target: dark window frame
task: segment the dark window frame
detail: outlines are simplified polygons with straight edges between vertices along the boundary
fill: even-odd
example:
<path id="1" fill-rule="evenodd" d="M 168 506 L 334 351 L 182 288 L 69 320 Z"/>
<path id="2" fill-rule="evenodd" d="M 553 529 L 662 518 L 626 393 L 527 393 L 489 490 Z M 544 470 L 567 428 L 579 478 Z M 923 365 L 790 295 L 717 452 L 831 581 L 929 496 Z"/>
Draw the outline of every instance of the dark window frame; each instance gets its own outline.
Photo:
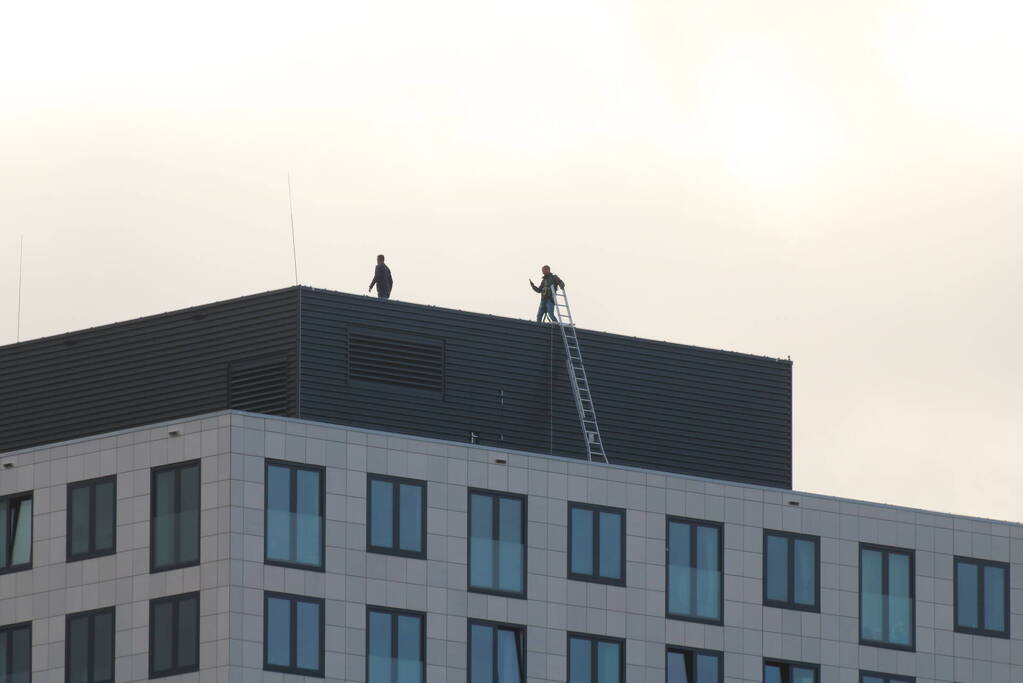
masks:
<path id="1" fill-rule="evenodd" d="M 1011 567 L 1009 563 L 979 559 L 956 555 L 953 559 L 953 622 L 955 631 L 968 634 L 1009 639 L 1011 628 L 1010 598 L 1011 592 Z M 1005 627 L 1002 631 L 987 629 L 981 626 L 976 628 L 959 625 L 958 619 L 959 593 L 958 588 L 959 566 L 961 562 L 978 566 L 977 601 L 978 624 L 983 624 L 985 615 L 984 602 L 984 588 L 985 582 L 983 568 L 989 567 L 1002 569 L 1005 573 L 1005 588 L 1003 602 L 1003 610 Z"/>
<path id="2" fill-rule="evenodd" d="M 568 631 L 566 635 L 567 679 L 571 681 L 571 642 L 572 638 L 591 641 L 591 670 L 593 677 L 589 683 L 597 683 L 597 644 L 602 642 L 615 644 L 619 646 L 619 683 L 625 683 L 626 640 L 609 636 L 603 636 L 579 632 Z"/>
<path id="3" fill-rule="evenodd" d="M 814 672 L 815 683 L 820 683 L 821 679 L 820 672 L 820 664 L 815 663 L 787 660 L 770 657 L 764 657 L 762 661 L 762 676 L 766 681 L 766 666 L 773 665 L 782 667 L 782 683 L 790 683 L 791 679 L 791 667 L 795 666 L 803 668 L 812 669 Z"/>
<path id="4" fill-rule="evenodd" d="M 568 536 L 567 573 L 567 579 L 618 586 L 627 586 L 626 537 L 626 530 L 627 512 L 626 508 L 621 508 L 569 501 L 567 509 Z M 600 512 L 615 514 L 621 517 L 619 546 L 621 551 L 619 560 L 621 579 L 600 576 L 600 541 L 601 537 L 600 522 Z M 572 571 L 573 561 L 573 540 L 575 532 L 572 520 L 572 512 L 575 508 L 591 512 L 593 516 L 593 537 L 591 541 L 593 574 L 576 573 Z"/>
<path id="5" fill-rule="evenodd" d="M 325 678 L 325 599 L 270 591 L 264 591 L 263 670 L 321 678 Z M 319 649 L 318 668 L 314 670 L 299 667 L 295 665 L 297 657 L 297 606 L 298 602 L 319 605 Z M 269 650 L 269 614 L 268 605 L 270 598 L 288 601 L 290 612 L 289 657 L 291 665 L 285 666 L 270 664 L 268 660 Z"/>
<path id="6" fill-rule="evenodd" d="M 721 651 L 691 648 L 670 645 L 666 647 L 665 658 L 665 662 L 667 666 L 667 658 L 672 654 L 679 654 L 684 656 L 686 664 L 687 679 L 690 681 L 697 681 L 698 677 L 695 669 L 696 655 L 713 656 L 718 659 L 718 683 L 724 683 L 724 653 Z M 671 680 L 666 683 L 676 683 Z"/>
<path id="7" fill-rule="evenodd" d="M 29 665 L 29 669 L 28 673 L 31 681 L 32 666 L 31 668 L 32 629 L 32 621 L 26 621 L 0 626 L 0 636 L 7 635 L 7 649 L 6 658 L 8 671 L 4 672 L 5 677 L 13 676 L 13 670 L 14 657 L 12 656 L 13 644 L 13 636 L 8 634 L 21 630 L 27 630 L 29 639 L 29 654 L 28 659 Z"/>
<path id="8" fill-rule="evenodd" d="M 916 683 L 916 678 L 911 676 L 888 674 L 877 672 L 860 670 L 859 683 L 865 683 L 865 678 L 869 676 L 882 679 L 883 683 Z"/>
<path id="9" fill-rule="evenodd" d="M 366 484 L 366 507 L 367 513 L 366 546 L 367 552 L 393 555 L 410 558 L 427 559 L 427 498 L 428 488 L 427 481 L 372 473 L 367 475 Z M 399 546 L 400 542 L 400 484 L 415 485 L 421 487 L 422 491 L 420 510 L 421 520 L 421 551 L 402 550 Z M 372 510 L 372 481 L 381 481 L 392 485 L 392 538 L 394 542 L 394 547 L 377 546 L 372 544 L 373 519 Z"/>
<path id="10" fill-rule="evenodd" d="M 113 683 L 116 675 L 115 668 L 116 638 L 116 611 L 115 606 L 67 614 L 65 620 L 65 634 L 69 634 L 71 630 L 71 622 L 75 619 L 87 619 L 88 641 L 93 642 L 95 630 L 95 617 L 102 614 L 107 614 L 111 615 L 110 653 L 110 664 L 111 678 L 100 681 L 93 680 L 94 660 L 94 648 L 88 647 L 88 675 L 89 683 Z M 65 682 L 70 678 L 70 649 L 65 644 Z"/>
<path id="11" fill-rule="evenodd" d="M 524 683 L 527 677 L 526 668 L 527 651 L 526 646 L 526 626 L 522 625 L 478 619 L 467 619 L 467 645 L 468 643 L 466 678 L 467 683 L 472 683 L 471 677 L 472 665 L 472 626 L 477 625 L 493 628 L 494 655 L 492 680 L 497 683 L 497 639 L 499 630 L 511 631 L 515 633 L 518 656 L 520 679 L 519 683 Z"/>
<path id="12" fill-rule="evenodd" d="M 724 523 L 715 521 L 675 516 L 667 516 L 665 524 L 665 581 L 664 592 L 665 616 L 670 619 L 717 625 L 722 625 L 724 621 Z M 714 619 L 671 612 L 669 608 L 670 602 L 670 548 L 669 544 L 671 523 L 681 523 L 696 527 L 701 526 L 718 529 L 718 565 L 721 578 L 718 598 L 718 606 L 719 618 Z M 696 562 L 697 533 L 690 533 L 690 554 L 691 562 Z M 696 566 L 691 563 L 691 595 L 696 596 Z"/>
<path id="13" fill-rule="evenodd" d="M 820 613 L 820 586 L 821 570 L 820 537 L 813 535 L 773 530 L 764 528 L 763 533 L 763 568 L 762 573 L 763 605 L 768 606 L 816 613 Z M 768 556 L 768 536 L 773 536 L 786 539 L 788 548 L 787 555 L 788 570 L 787 583 L 788 601 L 781 601 L 767 598 Z M 815 559 L 814 581 L 815 581 L 813 606 L 794 602 L 795 588 L 795 540 L 811 541 L 814 545 Z"/>
<path id="14" fill-rule="evenodd" d="M 325 489 L 326 467 L 282 460 L 266 459 L 264 467 L 264 564 L 322 572 L 325 572 L 325 530 L 326 526 L 325 509 Z M 315 471 L 320 475 L 319 488 L 320 497 L 319 514 L 321 519 L 319 545 L 320 549 L 320 561 L 319 565 L 269 558 L 266 538 L 269 510 L 268 500 L 269 492 L 269 470 L 271 466 L 289 469 L 289 481 L 290 513 L 295 516 L 297 504 L 297 470 Z M 297 557 L 297 533 L 295 527 L 296 521 L 293 516 L 290 533 L 289 554 L 293 557 Z"/>
<path id="15" fill-rule="evenodd" d="M 150 495 L 150 573 L 157 573 L 192 566 L 197 566 L 201 563 L 202 495 L 202 476 L 201 459 L 195 459 L 182 462 L 151 468 Z M 181 478 L 180 471 L 195 466 L 199 471 L 198 484 L 197 529 L 197 559 L 193 561 L 178 561 L 157 567 L 155 563 L 156 550 L 156 479 L 159 474 L 167 471 L 176 470 L 174 498 L 176 514 L 181 515 Z M 175 523 L 173 533 L 174 539 L 173 543 L 176 556 L 180 554 L 180 545 L 181 527 L 180 523 Z"/>
<path id="16" fill-rule="evenodd" d="M 915 549 L 860 542 L 858 552 L 858 618 L 859 624 L 858 631 L 859 641 L 861 645 L 916 652 L 916 596 Z M 904 645 L 881 640 L 872 640 L 863 638 L 863 550 L 869 550 L 883 553 L 882 566 L 882 593 L 883 597 L 882 614 L 882 631 L 887 634 L 890 632 L 888 603 L 889 597 L 889 554 L 895 553 L 909 556 L 910 598 L 911 602 L 910 615 L 910 631 L 911 641 L 909 645 Z"/>
<path id="17" fill-rule="evenodd" d="M 195 591 L 150 600 L 149 611 L 149 679 L 161 678 L 200 670 L 200 642 L 201 610 L 200 591 Z M 179 657 L 179 638 L 180 604 L 186 600 L 195 598 L 196 604 L 196 617 L 195 642 L 196 662 L 194 666 L 176 666 L 166 671 L 155 672 L 153 667 L 154 663 L 153 659 L 155 635 L 154 620 L 155 606 L 165 603 L 172 603 L 173 607 L 171 632 L 172 636 L 171 651 L 176 664 Z"/>
<path id="18" fill-rule="evenodd" d="M 32 518 L 29 523 L 29 532 L 30 536 L 28 561 L 17 565 L 9 564 L 0 568 L 0 575 L 33 569 L 34 549 L 34 518 L 35 514 L 34 491 L 33 490 L 0 496 L 0 504 L 8 505 L 7 528 L 0 530 L 0 543 L 6 543 L 5 554 L 9 562 L 12 554 L 14 542 L 14 532 L 16 525 L 14 518 L 10 513 L 10 504 L 19 503 L 25 500 L 32 500 Z"/>
<path id="19" fill-rule="evenodd" d="M 391 681 L 397 681 L 397 640 L 398 636 L 397 621 L 397 616 L 408 616 L 418 618 L 420 623 L 420 681 L 426 681 L 426 613 L 410 610 L 397 609 L 371 605 L 366 605 L 365 631 L 367 635 L 365 649 L 365 682 L 370 683 L 369 673 L 370 660 L 369 647 L 370 617 L 373 612 L 386 614 L 390 616 L 391 652 L 389 659 L 391 664 Z"/>
<path id="20" fill-rule="evenodd" d="M 469 488 L 467 494 L 467 541 L 468 549 L 467 568 L 467 585 L 469 591 L 523 599 L 527 595 L 528 559 L 527 514 L 527 496 L 518 494 L 474 488 Z M 499 551 L 498 545 L 500 522 L 500 508 L 499 501 L 503 498 L 521 502 L 520 532 L 522 540 L 523 556 L 521 574 L 522 591 L 510 591 L 471 585 L 472 501 L 472 495 L 489 497 L 492 504 L 492 539 L 494 543 L 493 554 L 493 585 L 499 585 L 500 567 L 497 556 Z"/>
<path id="21" fill-rule="evenodd" d="M 77 561 L 116 554 L 117 550 L 117 475 L 111 475 L 87 480 L 78 481 L 67 484 L 66 558 L 67 562 Z M 74 491 L 81 488 L 90 488 L 89 511 L 90 526 L 89 551 L 75 554 L 72 551 L 72 495 Z M 96 487 L 107 482 L 113 483 L 113 501 L 112 505 L 113 513 L 112 546 L 109 550 L 96 550 Z"/>

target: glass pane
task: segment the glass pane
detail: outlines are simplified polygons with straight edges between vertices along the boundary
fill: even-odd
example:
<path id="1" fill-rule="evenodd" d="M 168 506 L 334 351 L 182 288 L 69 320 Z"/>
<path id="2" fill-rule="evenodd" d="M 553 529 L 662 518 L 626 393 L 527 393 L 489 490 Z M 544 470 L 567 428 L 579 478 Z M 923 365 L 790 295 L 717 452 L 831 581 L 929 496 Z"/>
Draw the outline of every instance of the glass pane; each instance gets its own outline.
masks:
<path id="1" fill-rule="evenodd" d="M 173 602 L 163 602 L 154 605 L 152 613 L 152 621 L 150 628 L 152 632 L 151 639 L 152 644 L 151 659 L 154 672 L 160 672 L 172 669 L 174 665 L 171 649 L 172 644 Z"/>
<path id="2" fill-rule="evenodd" d="M 770 664 L 765 664 L 764 669 L 764 683 L 782 683 L 782 673 L 780 665 Z"/>
<path id="3" fill-rule="evenodd" d="M 713 655 L 699 654 L 696 657 L 696 674 L 694 683 L 719 683 L 720 679 L 720 661 L 719 657 Z"/>
<path id="4" fill-rule="evenodd" d="M 155 492 L 153 528 L 153 550 L 154 566 L 159 567 L 171 564 L 175 561 L 174 536 L 174 493 L 175 471 L 171 470 L 158 472 L 155 476 Z"/>
<path id="5" fill-rule="evenodd" d="M 0 631 L 0 681 L 4 681 L 3 676 L 8 670 L 7 654 L 8 650 L 8 640 L 10 636 L 9 632 Z M 0 502 L 0 512 L 3 508 L 3 504 Z M 0 536 L 0 542 L 4 541 L 1 534 Z M 4 527 L 0 527 L 0 532 L 2 532 Z"/>
<path id="6" fill-rule="evenodd" d="M 321 537 L 323 521 L 320 514 L 321 504 L 320 495 L 321 491 L 319 471 L 296 470 L 297 507 L 296 533 L 297 553 L 296 562 L 316 566 L 321 565 Z"/>
<path id="7" fill-rule="evenodd" d="M 68 630 L 65 641 L 67 650 L 67 683 L 88 683 L 88 651 L 89 647 L 88 622 L 88 617 L 76 617 L 70 619 L 67 626 Z M 0 671 L 0 681 L 4 672 Z"/>
<path id="8" fill-rule="evenodd" d="M 181 469 L 180 490 L 181 503 L 180 526 L 180 545 L 178 562 L 194 562 L 199 560 L 199 518 L 200 496 L 200 469 L 197 465 Z"/>
<path id="9" fill-rule="evenodd" d="M 98 484 L 94 488 L 96 517 L 95 522 L 95 551 L 105 551 L 114 549 L 115 527 L 116 522 L 115 517 L 116 503 L 114 482 L 110 481 Z"/>
<path id="10" fill-rule="evenodd" d="M 885 683 L 883 679 L 879 677 L 868 675 L 864 675 L 862 683 Z"/>
<path id="11" fill-rule="evenodd" d="M 571 548 L 571 565 L 570 569 L 572 573 L 590 575 L 594 574 L 593 561 L 593 513 L 587 509 L 573 508 L 571 512 L 570 526 Z"/>
<path id="12" fill-rule="evenodd" d="M 198 662 L 197 644 L 198 640 L 198 600 L 194 598 L 188 598 L 178 602 L 178 657 L 177 666 L 182 667 L 195 667 Z"/>
<path id="13" fill-rule="evenodd" d="M 104 683 L 113 679 L 113 635 L 114 631 L 112 613 L 100 613 L 93 616 L 93 678 L 91 683 Z"/>
<path id="14" fill-rule="evenodd" d="M 620 683 L 620 645 L 616 643 L 602 642 L 597 642 L 597 683 Z"/>
<path id="15" fill-rule="evenodd" d="M 794 602 L 801 605 L 811 606 L 815 604 L 816 598 L 816 544 L 810 540 L 796 539 L 794 543 Z"/>
<path id="16" fill-rule="evenodd" d="M 788 602 L 788 538 L 771 535 L 767 537 L 767 559 L 766 595 L 769 600 Z"/>
<path id="17" fill-rule="evenodd" d="M 397 615 L 398 656 L 397 671 L 397 683 L 419 683 L 422 679 L 422 671 L 420 618 L 406 615 Z"/>
<path id="18" fill-rule="evenodd" d="M 984 570 L 984 628 L 989 630 L 998 631 L 1005 631 L 1005 568 L 986 566 Z"/>
<path id="19" fill-rule="evenodd" d="M 72 555 L 84 554 L 90 551 L 90 486 L 80 486 L 72 489 L 70 499 L 70 551 Z"/>
<path id="20" fill-rule="evenodd" d="M 569 638 L 569 683 L 592 683 L 591 660 L 591 641 L 580 638 Z"/>
<path id="21" fill-rule="evenodd" d="M 400 549 L 415 552 L 422 552 L 423 512 L 422 504 L 423 489 L 420 485 L 400 484 L 400 514 L 399 545 Z"/>
<path id="22" fill-rule="evenodd" d="M 956 622 L 958 626 L 970 628 L 978 628 L 979 624 L 978 605 L 978 566 L 972 563 L 962 562 L 957 562 L 956 593 Z"/>
<path id="23" fill-rule="evenodd" d="M 882 612 L 883 606 L 882 583 L 882 555 L 879 551 L 862 549 L 861 557 L 861 637 L 865 639 L 879 641 L 883 639 L 883 619 Z"/>
<path id="24" fill-rule="evenodd" d="M 391 618 L 390 614 L 378 612 L 370 612 L 368 640 L 367 646 L 369 658 L 369 683 L 392 683 L 391 670 Z"/>
<path id="25" fill-rule="evenodd" d="M 470 683 L 494 683 L 493 676 L 494 653 L 493 648 L 493 628 L 478 624 L 472 624 L 470 628 L 470 649 Z"/>
<path id="26" fill-rule="evenodd" d="M 31 676 L 31 626 L 17 629 L 10 633 L 11 659 L 10 665 L 14 674 L 10 683 L 29 683 Z"/>
<path id="27" fill-rule="evenodd" d="M 912 614 L 913 604 L 910 596 L 912 577 L 910 573 L 910 555 L 899 553 L 889 553 L 889 642 L 908 645 L 912 642 Z"/>
<path id="28" fill-rule="evenodd" d="M 9 543 L 7 536 L 9 525 L 9 506 L 7 501 L 0 500 L 0 568 L 4 568 L 8 566 L 7 550 Z"/>
<path id="29" fill-rule="evenodd" d="M 285 667 L 291 666 L 290 651 L 290 642 L 291 618 L 290 601 L 278 598 L 270 597 L 266 603 L 266 634 L 267 642 L 265 643 L 267 663 L 273 665 Z"/>
<path id="30" fill-rule="evenodd" d="M 790 670 L 790 683 L 815 683 L 815 670 L 806 667 L 796 666 L 792 666 Z"/>
<path id="31" fill-rule="evenodd" d="M 497 683 L 521 683 L 520 657 L 517 632 L 506 629 L 498 629 L 498 642 Z"/>
<path id="32" fill-rule="evenodd" d="M 519 592 L 523 590 L 523 576 L 524 544 L 522 536 L 522 501 L 514 499 L 502 498 L 498 502 L 500 514 L 499 518 L 498 573 L 499 577 L 498 588 L 506 591 Z"/>
<path id="33" fill-rule="evenodd" d="M 697 616 L 712 619 L 720 618 L 721 573 L 719 566 L 719 529 L 712 527 L 698 526 L 697 531 L 697 569 L 696 610 Z"/>
<path id="34" fill-rule="evenodd" d="M 666 683 L 690 683 L 685 663 L 685 657 L 682 653 L 674 652 L 667 653 L 666 678 Z M 717 681 L 712 682 L 717 683 Z"/>
<path id="35" fill-rule="evenodd" d="M 266 480 L 267 507 L 265 537 L 267 558 L 282 561 L 292 561 L 290 546 L 291 542 L 290 485 L 290 468 L 271 465 L 267 467 Z"/>
<path id="36" fill-rule="evenodd" d="M 619 513 L 599 512 L 599 529 L 600 533 L 599 548 L 599 575 L 606 578 L 617 579 L 622 579 L 623 550 L 622 545 L 622 517 Z"/>
<path id="37" fill-rule="evenodd" d="M 370 490 L 371 537 L 370 545 L 389 548 L 394 548 L 393 535 L 394 520 L 393 515 L 393 485 L 389 482 L 377 480 L 372 480 Z"/>
<path id="38" fill-rule="evenodd" d="M 14 531 L 14 539 L 11 554 L 11 566 L 28 563 L 31 557 L 32 529 L 32 499 L 25 499 L 14 505 L 16 524 Z"/>
<path id="39" fill-rule="evenodd" d="M 492 500 L 490 496 L 470 495 L 470 534 L 469 545 L 470 559 L 469 563 L 470 575 L 470 585 L 487 588 L 493 588 L 494 567 L 493 562 L 493 544 L 492 537 L 493 533 Z"/>
<path id="40" fill-rule="evenodd" d="M 682 523 L 671 522 L 668 529 L 669 556 L 668 577 L 668 611 L 674 614 L 687 615 L 692 614 L 693 606 L 692 586 L 691 529 L 690 525 Z"/>
<path id="41" fill-rule="evenodd" d="M 301 669 L 316 670 L 320 669 L 320 645 L 321 641 L 320 628 L 321 619 L 320 614 L 320 604 L 300 601 L 296 603 L 297 611 L 296 666 Z"/>

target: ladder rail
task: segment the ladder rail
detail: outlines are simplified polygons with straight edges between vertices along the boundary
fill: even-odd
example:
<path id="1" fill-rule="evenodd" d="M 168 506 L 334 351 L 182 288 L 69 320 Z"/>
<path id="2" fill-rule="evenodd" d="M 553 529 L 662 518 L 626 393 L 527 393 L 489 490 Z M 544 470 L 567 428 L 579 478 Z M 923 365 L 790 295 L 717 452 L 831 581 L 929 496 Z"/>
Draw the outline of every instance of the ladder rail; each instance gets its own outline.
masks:
<path id="1" fill-rule="evenodd" d="M 550 321 L 559 327 L 565 351 L 568 373 L 582 433 L 586 445 L 588 460 L 592 462 L 595 456 L 607 463 L 609 462 L 603 445 L 591 392 L 583 361 L 575 326 L 567 296 L 563 288 L 554 286 L 552 289 L 556 321 Z"/>

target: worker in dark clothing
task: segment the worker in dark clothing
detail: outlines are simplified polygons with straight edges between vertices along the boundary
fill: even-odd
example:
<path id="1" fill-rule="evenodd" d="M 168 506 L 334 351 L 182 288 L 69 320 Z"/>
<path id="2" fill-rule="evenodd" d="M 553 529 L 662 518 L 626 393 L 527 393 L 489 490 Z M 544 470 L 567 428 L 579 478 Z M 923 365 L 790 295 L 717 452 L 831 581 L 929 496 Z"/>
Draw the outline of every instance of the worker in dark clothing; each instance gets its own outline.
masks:
<path id="1" fill-rule="evenodd" d="M 372 291 L 375 285 L 377 288 L 378 297 L 382 299 L 389 299 L 391 291 L 393 286 L 393 282 L 390 270 L 385 264 L 385 256 L 381 254 L 377 256 L 377 263 L 374 277 L 369 286 L 369 291 Z"/>
<path id="2" fill-rule="evenodd" d="M 539 308 L 537 314 L 537 323 L 542 322 L 545 313 L 551 322 L 557 322 L 555 311 L 554 288 L 559 287 L 564 289 L 565 285 L 563 281 L 555 274 L 551 273 L 550 268 L 547 264 L 542 267 L 542 280 L 538 287 L 530 278 L 529 282 L 535 292 L 540 293 L 541 297 Z"/>

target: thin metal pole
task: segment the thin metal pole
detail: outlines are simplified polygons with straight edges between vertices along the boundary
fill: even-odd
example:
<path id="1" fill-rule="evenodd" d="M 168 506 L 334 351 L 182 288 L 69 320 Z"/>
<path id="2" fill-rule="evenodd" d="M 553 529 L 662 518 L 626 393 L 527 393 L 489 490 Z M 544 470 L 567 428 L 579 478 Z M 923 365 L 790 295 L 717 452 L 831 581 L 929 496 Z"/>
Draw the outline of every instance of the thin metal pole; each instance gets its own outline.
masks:
<path id="1" fill-rule="evenodd" d="M 288 174 L 289 211 L 290 219 L 293 248 L 293 257 L 294 267 L 295 283 L 297 287 L 299 283 L 297 265 L 297 254 L 293 211 L 292 192 L 290 176 L 290 170 Z"/>
<path id="2" fill-rule="evenodd" d="M 16 342 L 20 342 L 20 318 L 21 310 L 22 288 L 23 264 L 23 247 L 24 237 L 22 233 L 20 237 L 19 260 L 18 298 L 16 334 Z"/>

